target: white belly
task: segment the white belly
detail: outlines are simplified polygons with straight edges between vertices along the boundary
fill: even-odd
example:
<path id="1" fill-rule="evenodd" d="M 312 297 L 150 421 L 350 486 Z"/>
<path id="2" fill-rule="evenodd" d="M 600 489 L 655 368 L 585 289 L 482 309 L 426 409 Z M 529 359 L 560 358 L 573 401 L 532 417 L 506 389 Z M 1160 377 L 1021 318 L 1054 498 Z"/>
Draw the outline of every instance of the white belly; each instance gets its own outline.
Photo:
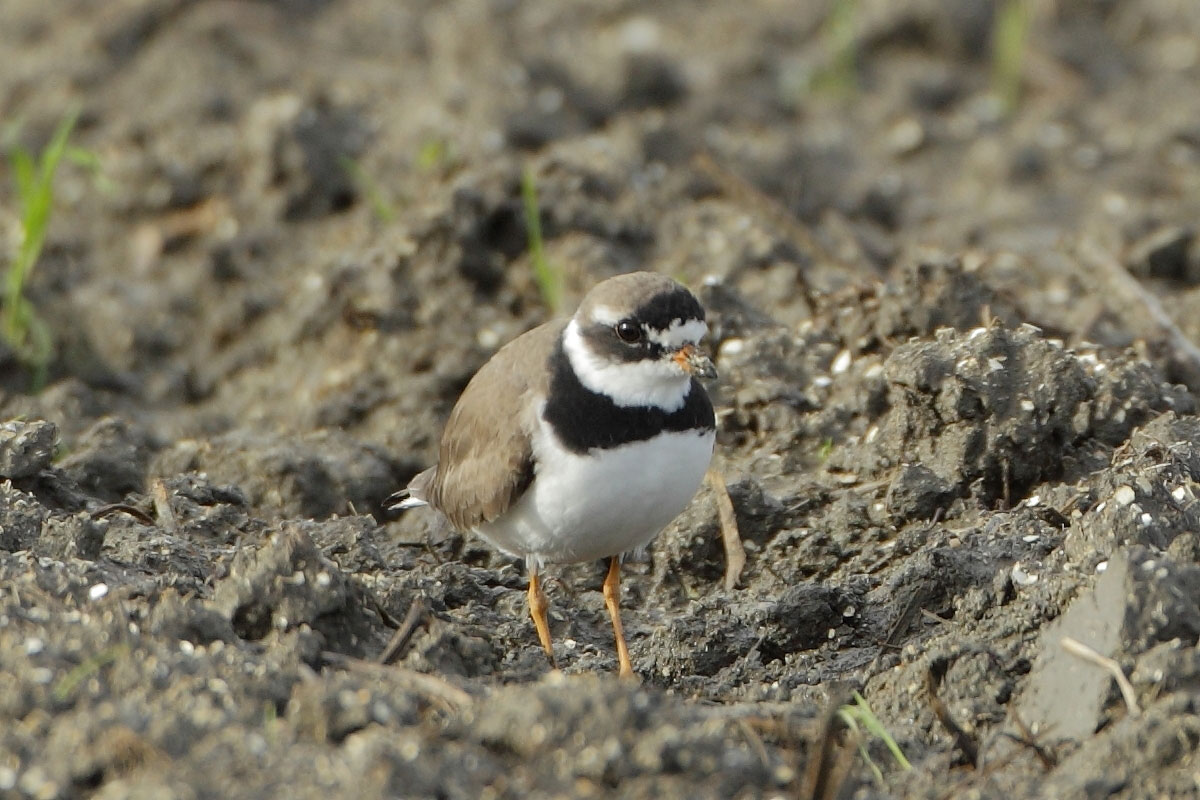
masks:
<path id="1" fill-rule="evenodd" d="M 543 430 L 534 445 L 538 468 L 532 485 L 514 506 L 500 518 L 477 528 L 477 532 L 503 551 L 541 563 L 570 563 L 599 559 L 642 548 L 689 503 L 702 482 L 712 455 L 715 435 L 712 431 L 674 433 L 580 456 L 559 447 L 548 430 Z"/>

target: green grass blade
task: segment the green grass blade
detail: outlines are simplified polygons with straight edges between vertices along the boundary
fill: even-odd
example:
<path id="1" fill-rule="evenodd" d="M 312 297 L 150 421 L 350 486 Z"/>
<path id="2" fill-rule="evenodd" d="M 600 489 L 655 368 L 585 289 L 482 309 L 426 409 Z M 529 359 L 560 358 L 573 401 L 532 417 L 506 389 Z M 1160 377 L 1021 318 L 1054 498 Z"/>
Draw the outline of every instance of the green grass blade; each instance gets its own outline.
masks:
<path id="1" fill-rule="evenodd" d="M 27 197 L 31 196 L 33 192 L 35 167 L 32 158 L 28 152 L 21 148 L 14 148 L 10 155 L 10 162 L 13 172 L 16 185 L 18 201 L 23 205 Z"/>
<path id="2" fill-rule="evenodd" d="M 71 111 L 67 116 L 57 127 L 49 143 L 43 152 L 41 166 L 41 179 L 43 183 L 50 184 L 67 148 L 67 142 L 75 126 L 78 116 L 78 111 Z"/>
<path id="3" fill-rule="evenodd" d="M 379 221 L 386 224 L 395 221 L 397 214 L 393 205 L 388 199 L 380 183 L 370 175 L 366 171 L 358 161 L 344 154 L 338 156 L 338 162 L 343 169 L 363 192 L 373 213 Z"/>
<path id="4" fill-rule="evenodd" d="M 529 250 L 534 272 L 534 277 L 543 301 L 552 313 L 558 313 L 561 307 L 562 285 L 562 275 L 545 257 L 538 196 L 535 179 L 531 169 L 526 168 L 522 176 L 522 197 Z"/>
<path id="5" fill-rule="evenodd" d="M 21 238 L 4 280 L 3 313 L 4 319 L 3 330 L 4 338 L 22 361 L 33 368 L 35 385 L 44 381 L 52 347 L 52 338 L 48 327 L 42 322 L 24 294 L 29 277 L 42 252 L 53 205 L 53 183 L 56 172 L 68 149 L 68 141 L 78 118 L 78 110 L 68 113 L 55 129 L 50 141 L 37 158 L 21 147 L 13 146 L 9 154 L 20 211 Z"/>
<path id="6" fill-rule="evenodd" d="M 71 163 L 92 172 L 98 172 L 101 168 L 101 162 L 97 153 L 86 148 L 75 146 L 71 146 L 66 149 L 64 155 L 65 159 Z"/>
<path id="7" fill-rule="evenodd" d="M 1014 113 L 1020 101 L 1022 75 L 1029 31 L 1030 15 L 1027 0 L 1002 0 L 996 9 L 993 37 L 992 89 L 1001 102 L 1006 114 Z"/>
<path id="8" fill-rule="evenodd" d="M 838 715 L 848 727 L 855 737 L 860 755 L 871 771 L 878 785 L 882 788 L 887 788 L 882 771 L 871 757 L 867 748 L 865 738 L 862 733 L 856 718 L 857 708 L 850 706 L 846 706 L 839 709 Z"/>
<path id="9" fill-rule="evenodd" d="M 57 682 L 53 689 L 53 697 L 60 702 L 67 700 L 71 696 L 81 683 L 99 671 L 102 667 L 115 662 L 129 653 L 129 646 L 121 643 L 110 647 L 90 657 L 72 669 Z"/>
<path id="10" fill-rule="evenodd" d="M 857 690 L 853 695 L 863 725 L 871 734 L 882 741 L 891 753 L 896 761 L 904 771 L 912 771 L 912 766 L 903 753 L 894 739 L 874 713 L 865 699 Z"/>

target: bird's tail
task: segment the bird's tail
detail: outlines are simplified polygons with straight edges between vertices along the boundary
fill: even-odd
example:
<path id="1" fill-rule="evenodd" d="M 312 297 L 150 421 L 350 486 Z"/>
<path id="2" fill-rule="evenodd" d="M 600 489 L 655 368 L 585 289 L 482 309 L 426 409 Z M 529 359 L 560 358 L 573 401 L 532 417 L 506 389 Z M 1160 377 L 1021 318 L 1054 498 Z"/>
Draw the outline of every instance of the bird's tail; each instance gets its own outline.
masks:
<path id="1" fill-rule="evenodd" d="M 399 511 L 427 505 L 427 501 L 412 495 L 410 489 L 406 488 L 394 493 L 387 498 L 384 504 L 384 508 L 390 511 Z"/>
<path id="2" fill-rule="evenodd" d="M 407 487 L 394 493 L 387 498 L 384 504 L 384 508 L 391 511 L 400 511 L 412 508 L 429 505 L 425 497 L 427 488 L 432 482 L 436 469 L 436 465 L 423 471 L 412 478 Z"/>

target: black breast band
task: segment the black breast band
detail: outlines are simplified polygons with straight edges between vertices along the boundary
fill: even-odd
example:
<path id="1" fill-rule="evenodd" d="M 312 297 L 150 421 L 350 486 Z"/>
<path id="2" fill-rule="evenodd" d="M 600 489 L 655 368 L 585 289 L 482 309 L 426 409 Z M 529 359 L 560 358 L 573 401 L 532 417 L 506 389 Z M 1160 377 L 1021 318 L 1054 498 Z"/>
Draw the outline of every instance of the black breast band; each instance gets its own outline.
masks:
<path id="1" fill-rule="evenodd" d="M 654 406 L 621 407 L 617 405 L 608 397 L 590 390 L 582 384 L 572 368 L 560 340 L 550 359 L 552 375 L 543 415 L 565 447 L 572 452 L 582 454 L 596 448 L 606 449 L 648 439 L 664 431 L 715 430 L 715 418 L 712 405 L 705 391 L 694 377 L 683 406 L 670 414 Z"/>

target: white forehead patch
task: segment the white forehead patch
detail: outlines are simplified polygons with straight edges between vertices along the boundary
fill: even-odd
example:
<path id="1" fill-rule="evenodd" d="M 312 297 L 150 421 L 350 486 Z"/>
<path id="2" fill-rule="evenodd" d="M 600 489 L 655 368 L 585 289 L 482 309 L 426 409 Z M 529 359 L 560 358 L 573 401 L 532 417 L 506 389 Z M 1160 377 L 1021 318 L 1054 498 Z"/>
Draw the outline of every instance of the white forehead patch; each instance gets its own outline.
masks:
<path id="1" fill-rule="evenodd" d="M 615 326 L 623 317 L 615 310 L 607 306 L 597 305 L 593 307 L 591 316 L 594 321 L 602 325 Z"/>
<path id="2" fill-rule="evenodd" d="M 678 349 L 687 344 L 696 344 L 708 333 L 708 326 L 704 321 L 695 319 L 684 321 L 680 319 L 674 319 L 666 331 L 658 331 L 646 325 L 642 326 L 650 340 L 668 349 Z"/>

